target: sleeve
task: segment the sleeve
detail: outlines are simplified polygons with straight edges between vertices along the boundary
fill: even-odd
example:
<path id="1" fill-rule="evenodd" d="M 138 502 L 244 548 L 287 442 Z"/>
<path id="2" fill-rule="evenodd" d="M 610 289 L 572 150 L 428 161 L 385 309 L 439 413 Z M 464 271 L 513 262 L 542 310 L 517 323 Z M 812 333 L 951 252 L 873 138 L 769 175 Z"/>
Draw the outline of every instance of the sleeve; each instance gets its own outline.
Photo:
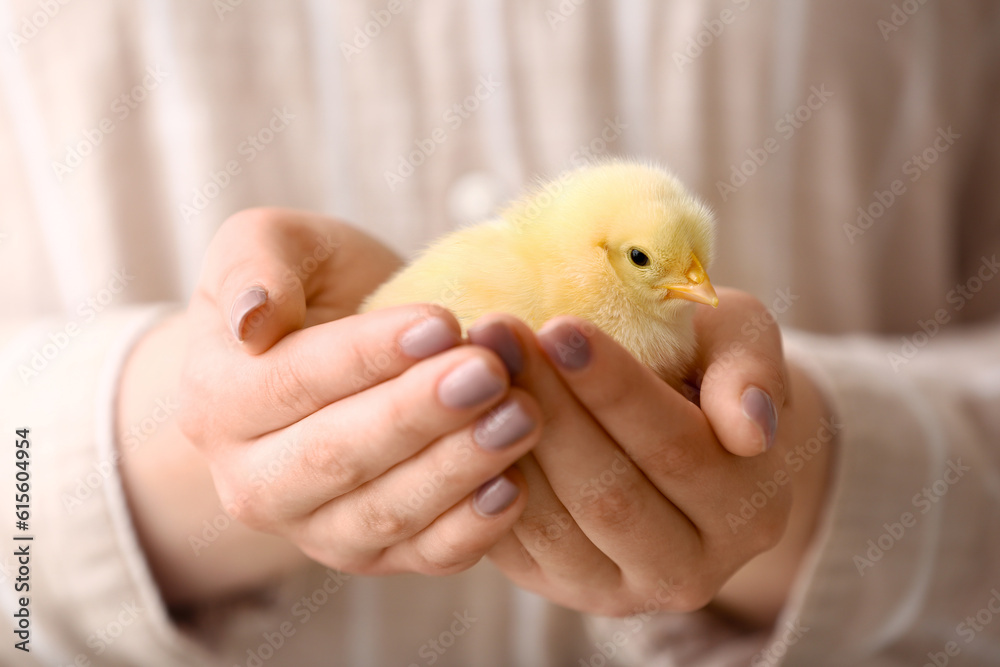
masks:
<path id="1" fill-rule="evenodd" d="M 164 305 L 110 309 L 91 322 L 55 318 L 32 322 L 5 321 L 0 327 L 0 366 L 3 402 L 2 423 L 7 455 L 2 496 L 9 499 L 9 527 L 0 587 L 6 638 L 0 651 L 2 664 L 117 665 L 210 665 L 203 648 L 186 638 L 173 624 L 149 570 L 131 522 L 118 469 L 118 461 L 128 454 L 129 439 L 115 437 L 116 388 L 123 363 L 136 340 L 167 313 Z M 30 500 L 26 531 L 16 528 L 13 503 L 18 460 L 28 462 Z M 171 404 L 166 402 L 131 437 L 142 438 L 141 429 L 155 429 L 160 421 L 170 418 Z M 17 429 L 28 429 L 29 459 L 16 459 Z M 24 637 L 28 653 L 14 647 Z M 28 550 L 28 556 L 14 557 L 14 549 Z M 22 627 L 26 634 L 11 635 Z M 29 535 L 31 540 L 11 540 Z"/>
<path id="2" fill-rule="evenodd" d="M 804 630 L 793 644 L 779 631 L 771 640 L 767 664 L 778 664 L 782 655 L 787 664 L 828 664 L 833 651 L 839 664 L 925 664 L 988 664 L 1000 658 L 1000 623 L 988 623 L 1000 610 L 1000 367 L 1000 328 L 997 324 L 951 331 L 945 328 L 892 339 L 867 337 L 831 338 L 792 333 L 787 338 L 788 356 L 809 368 L 826 391 L 836 418 L 836 462 L 826 516 L 777 629 L 794 622 Z M 809 450 L 818 441 L 803 444 L 803 457 Z"/>

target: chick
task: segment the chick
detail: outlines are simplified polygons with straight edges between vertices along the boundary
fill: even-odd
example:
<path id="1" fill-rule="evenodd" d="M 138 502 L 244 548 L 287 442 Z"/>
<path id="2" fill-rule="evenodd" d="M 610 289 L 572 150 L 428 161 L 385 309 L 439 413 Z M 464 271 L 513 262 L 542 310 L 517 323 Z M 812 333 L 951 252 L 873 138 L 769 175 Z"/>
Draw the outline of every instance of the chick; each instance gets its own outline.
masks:
<path id="1" fill-rule="evenodd" d="M 433 302 L 452 310 L 464 328 L 487 312 L 507 312 L 519 318 L 536 330 L 556 315 L 571 314 L 592 321 L 673 386 L 679 387 L 695 357 L 695 338 L 692 321 L 695 302 L 717 306 L 718 298 L 705 270 L 713 255 L 714 223 L 711 211 L 686 191 L 675 177 L 654 165 L 618 160 L 581 168 L 537 189 L 509 206 L 498 219 L 459 229 L 437 240 L 416 259 L 368 297 L 361 310 L 365 311 L 410 302 Z"/>

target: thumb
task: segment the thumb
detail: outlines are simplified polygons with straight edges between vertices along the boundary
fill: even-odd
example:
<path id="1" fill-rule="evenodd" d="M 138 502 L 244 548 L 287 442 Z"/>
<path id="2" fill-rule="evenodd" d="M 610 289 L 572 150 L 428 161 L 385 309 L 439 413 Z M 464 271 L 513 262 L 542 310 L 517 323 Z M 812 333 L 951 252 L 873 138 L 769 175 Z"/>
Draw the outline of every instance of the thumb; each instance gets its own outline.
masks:
<path id="1" fill-rule="evenodd" d="M 719 291 L 720 302 L 717 310 L 701 309 L 696 318 L 702 362 L 701 407 L 721 443 L 731 453 L 742 456 L 753 456 L 768 450 L 774 442 L 781 410 L 785 402 L 787 377 L 782 349 L 780 330 L 771 313 L 753 296 L 734 290 Z"/>
<path id="2" fill-rule="evenodd" d="M 219 230 L 209 248 L 199 288 L 213 302 L 226 330 L 249 354 L 258 354 L 268 349 L 287 334 L 303 327 L 306 319 L 308 283 L 322 281 L 327 273 L 324 265 L 332 256 L 332 250 L 318 254 L 316 250 L 337 224 L 329 219 L 289 210 L 260 208 L 242 211 L 230 217 Z M 299 270 L 311 259 L 308 272 Z"/>

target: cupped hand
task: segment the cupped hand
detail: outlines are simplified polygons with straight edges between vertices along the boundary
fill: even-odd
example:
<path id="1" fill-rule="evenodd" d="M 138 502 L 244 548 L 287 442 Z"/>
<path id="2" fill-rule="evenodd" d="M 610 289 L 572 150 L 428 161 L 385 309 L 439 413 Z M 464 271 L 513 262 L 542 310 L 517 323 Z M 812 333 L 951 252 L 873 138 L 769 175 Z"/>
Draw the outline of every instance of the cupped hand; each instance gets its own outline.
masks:
<path id="1" fill-rule="evenodd" d="M 785 452 L 825 414 L 807 380 L 789 383 L 777 325 L 748 330 L 746 323 L 766 321 L 764 306 L 747 294 L 720 289 L 720 308 L 698 313 L 700 406 L 677 393 L 608 336 L 585 321 L 567 317 L 556 318 L 535 336 L 520 321 L 496 315 L 472 328 L 469 339 L 496 350 L 512 369 L 515 383 L 539 399 L 545 424 L 541 441 L 518 465 L 527 480 L 531 501 L 509 535 L 489 553 L 492 561 L 516 583 L 568 607 L 599 614 L 622 616 L 650 607 L 680 611 L 698 609 L 715 599 L 723 585 L 752 559 L 776 546 L 785 534 L 794 500 L 813 506 L 792 492 L 800 485 L 785 468 Z M 803 393 L 798 413 L 785 406 L 786 386 Z M 778 582 L 777 603 L 769 598 L 769 613 L 782 599 L 789 582 Z M 752 498 L 753 514 L 744 519 L 743 500 Z M 813 523 L 818 508 L 798 520 Z"/>
<path id="2" fill-rule="evenodd" d="M 201 281 L 186 314 L 192 336 L 182 378 L 180 428 L 207 459 L 225 511 L 251 527 L 284 537 L 322 564 L 355 573 L 376 574 L 411 571 L 442 575 L 474 565 L 511 527 L 525 505 L 524 479 L 509 467 L 538 441 L 541 417 L 537 404 L 523 389 L 510 389 L 508 375 L 499 357 L 483 347 L 461 345 L 459 324 L 447 311 L 422 304 L 356 315 L 360 301 L 399 266 L 399 258 L 375 240 L 350 226 L 313 214 L 261 208 L 236 215 L 221 228 L 210 248 Z"/>

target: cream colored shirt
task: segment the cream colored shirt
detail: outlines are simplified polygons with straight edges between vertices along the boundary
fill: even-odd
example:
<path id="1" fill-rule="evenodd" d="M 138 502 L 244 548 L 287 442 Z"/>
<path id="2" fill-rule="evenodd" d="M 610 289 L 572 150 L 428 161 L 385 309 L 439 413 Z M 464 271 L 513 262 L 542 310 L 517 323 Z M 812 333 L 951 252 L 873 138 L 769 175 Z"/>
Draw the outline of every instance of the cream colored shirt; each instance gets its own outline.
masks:
<path id="1" fill-rule="evenodd" d="M 1000 290 L 1000 123 L 1000 7 L 990 2 L 799 2 L 795 0 L 426 2 L 8 0 L 0 4 L 0 275 L 1 426 L 8 456 L 0 496 L 14 534 L 15 428 L 31 427 L 30 654 L 18 651 L 8 626 L 0 660 L 9 665 L 600 665 L 605 659 L 644 665 L 918 665 L 947 658 L 949 666 L 1000 663 Z M 354 221 L 406 255 L 448 228 L 487 216 L 529 181 L 605 155 L 634 155 L 665 162 L 719 213 L 719 249 L 712 280 L 751 291 L 773 307 L 791 355 L 809 365 L 827 389 L 840 426 L 829 507 L 782 617 L 770 632 L 749 633 L 705 612 L 593 623 L 587 636 L 578 617 L 512 588 L 486 564 L 450 579 L 347 577 L 317 568 L 238 607 L 204 610 L 194 628 L 179 630 L 163 606 L 132 528 L 115 463 L 134 443 L 113 428 L 117 379 L 124 358 L 139 335 L 190 296 L 207 243 L 222 220 L 243 207 L 265 204 L 315 209 Z M 13 541 L 7 542 L 0 578 L 0 608 L 9 627 L 19 607 Z M 172 417 L 168 396 L 147 427 Z"/>

